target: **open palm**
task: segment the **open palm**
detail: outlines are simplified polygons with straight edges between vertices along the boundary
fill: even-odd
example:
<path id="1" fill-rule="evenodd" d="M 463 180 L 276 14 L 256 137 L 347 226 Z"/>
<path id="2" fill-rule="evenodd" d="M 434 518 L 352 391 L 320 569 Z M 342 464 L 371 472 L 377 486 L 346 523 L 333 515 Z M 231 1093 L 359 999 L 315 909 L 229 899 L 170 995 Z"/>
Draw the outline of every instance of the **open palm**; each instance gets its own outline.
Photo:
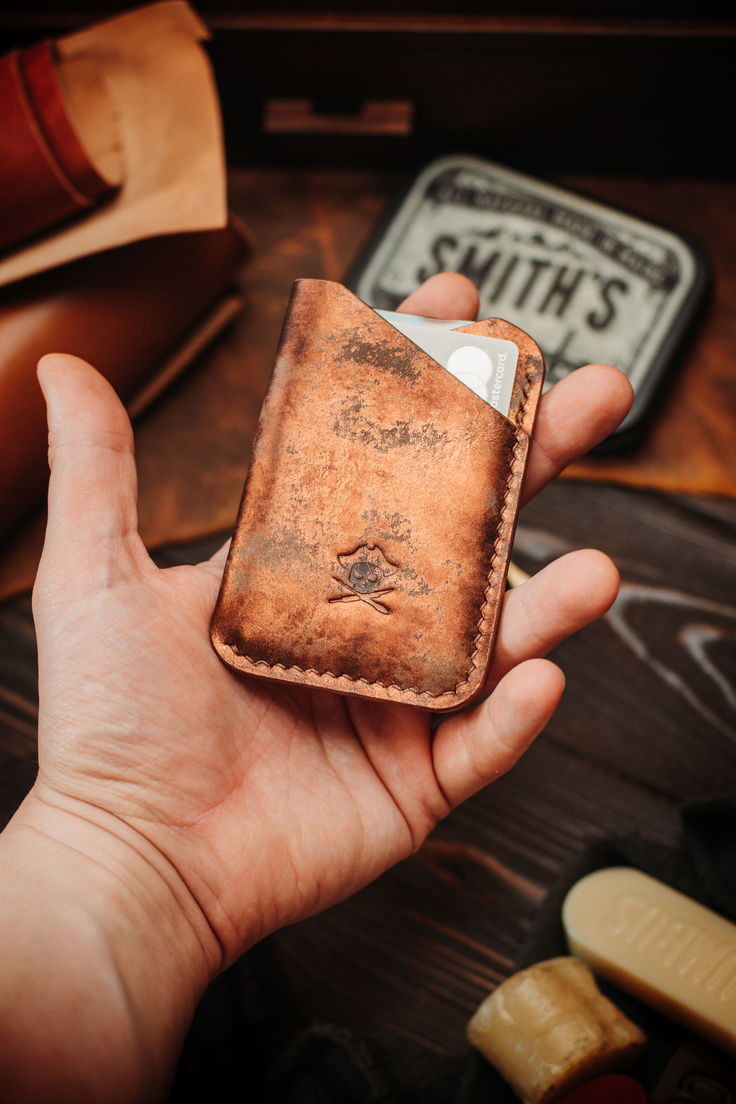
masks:
<path id="1" fill-rule="evenodd" d="M 506 597 L 487 700 L 434 726 L 430 715 L 410 708 L 239 678 L 223 666 L 209 645 L 208 627 L 225 559 L 225 549 L 204 564 L 160 570 L 150 560 L 137 533 L 132 437 L 127 417 L 110 387 L 93 369 L 73 357 L 54 355 L 42 360 L 40 375 L 49 406 L 51 475 L 47 540 L 34 594 L 40 673 L 39 776 L 35 800 L 73 810 L 103 810 L 158 850 L 180 875 L 216 937 L 226 963 L 264 934 L 343 898 L 416 848 L 449 809 L 509 768 L 549 720 L 564 686 L 562 673 L 541 657 L 562 638 L 604 612 L 615 596 L 618 576 L 608 558 L 594 551 L 572 552 Z M 559 384 L 543 398 L 527 476 L 527 499 L 569 462 L 612 430 L 627 410 L 631 394 L 624 376 L 605 366 L 588 366 Z M 421 287 L 404 305 L 408 311 L 440 317 L 475 317 L 477 293 L 465 278 L 442 274 Z"/>

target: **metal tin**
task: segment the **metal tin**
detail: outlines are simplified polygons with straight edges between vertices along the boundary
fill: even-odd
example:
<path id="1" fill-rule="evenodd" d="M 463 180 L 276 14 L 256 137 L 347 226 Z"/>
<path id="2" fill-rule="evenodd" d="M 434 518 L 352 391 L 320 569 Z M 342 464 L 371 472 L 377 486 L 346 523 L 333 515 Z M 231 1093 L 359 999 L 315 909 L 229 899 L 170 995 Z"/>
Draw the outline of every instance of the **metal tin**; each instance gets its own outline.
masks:
<path id="1" fill-rule="evenodd" d="M 425 279 L 441 271 L 459 271 L 473 280 L 480 293 L 480 317 L 500 316 L 532 335 L 546 356 L 547 387 L 586 362 L 612 363 L 627 375 L 636 394 L 633 409 L 606 446 L 619 448 L 637 435 L 654 396 L 673 363 L 708 288 L 707 265 L 699 250 L 679 234 L 604 204 L 489 161 L 469 156 L 451 156 L 432 161 L 420 172 L 348 281 L 350 287 L 375 309 L 393 309 Z"/>

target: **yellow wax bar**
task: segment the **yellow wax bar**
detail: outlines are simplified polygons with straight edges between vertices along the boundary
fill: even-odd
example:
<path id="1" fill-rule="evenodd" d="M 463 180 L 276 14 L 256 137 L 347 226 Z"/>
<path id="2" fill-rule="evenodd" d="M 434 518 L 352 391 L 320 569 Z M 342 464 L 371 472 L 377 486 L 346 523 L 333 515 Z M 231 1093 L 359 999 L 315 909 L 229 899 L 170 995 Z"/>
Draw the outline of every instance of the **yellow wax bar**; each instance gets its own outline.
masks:
<path id="1" fill-rule="evenodd" d="M 564 1094 L 591 1079 L 633 1064 L 646 1044 L 646 1036 L 598 990 L 590 967 L 572 956 L 560 956 L 533 965 L 504 980 L 481 1004 L 467 1025 L 467 1037 L 498 1070 L 524 1104 L 551 1104 Z"/>
<path id="2" fill-rule="evenodd" d="M 736 1055 L 736 926 L 686 896 L 633 868 L 615 867 L 597 871 L 583 878 L 570 890 L 564 902 L 562 916 L 571 952 L 590 964 L 596 972 L 730 1052 Z"/>

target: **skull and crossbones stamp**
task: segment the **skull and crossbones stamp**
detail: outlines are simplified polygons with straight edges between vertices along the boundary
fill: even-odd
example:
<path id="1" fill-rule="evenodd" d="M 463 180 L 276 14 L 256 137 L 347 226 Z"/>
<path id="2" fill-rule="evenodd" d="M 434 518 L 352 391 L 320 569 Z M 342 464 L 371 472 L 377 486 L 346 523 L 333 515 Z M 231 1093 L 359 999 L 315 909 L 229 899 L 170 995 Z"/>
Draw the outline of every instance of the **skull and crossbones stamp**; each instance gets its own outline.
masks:
<path id="1" fill-rule="evenodd" d="M 333 574 L 333 579 L 343 587 L 345 592 L 328 598 L 331 603 L 361 601 L 382 614 L 389 614 L 392 610 L 379 598 L 396 589 L 392 586 L 383 586 L 384 580 L 398 571 L 398 565 L 391 563 L 378 546 L 363 543 L 350 553 L 338 555 L 337 560 L 345 572 L 345 578 Z"/>

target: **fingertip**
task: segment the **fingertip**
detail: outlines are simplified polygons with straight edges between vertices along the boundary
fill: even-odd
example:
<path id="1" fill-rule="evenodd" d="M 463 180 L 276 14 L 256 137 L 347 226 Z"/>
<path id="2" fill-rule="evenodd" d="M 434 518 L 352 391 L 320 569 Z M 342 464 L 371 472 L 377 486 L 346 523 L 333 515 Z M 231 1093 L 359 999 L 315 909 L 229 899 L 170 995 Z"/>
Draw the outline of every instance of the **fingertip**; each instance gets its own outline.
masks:
<path id="1" fill-rule="evenodd" d="M 40 358 L 37 364 L 36 371 L 40 387 L 48 408 L 52 400 L 54 388 L 54 375 L 63 369 L 64 354 L 49 353 Z"/>
<path id="2" fill-rule="evenodd" d="M 61 417 L 75 412 L 87 394 L 110 390 L 109 385 L 89 363 L 73 354 L 57 353 L 49 353 L 41 357 L 37 364 L 37 377 L 47 405 L 49 418 L 57 414 Z"/>
<path id="3" fill-rule="evenodd" d="M 556 700 L 552 712 L 556 709 L 559 702 L 566 689 L 566 676 L 563 670 L 555 663 L 547 659 L 542 659 L 541 662 L 545 665 L 546 671 L 546 677 L 556 684 Z M 531 662 L 537 662 L 536 660 Z"/>
<path id="4" fill-rule="evenodd" d="M 546 657 L 529 659 L 528 663 L 532 665 L 532 669 L 535 669 L 539 677 L 547 680 L 550 688 L 556 691 L 558 699 L 562 696 L 566 687 L 566 677 L 561 667 L 555 662 Z"/>
<path id="5" fill-rule="evenodd" d="M 620 575 L 616 566 L 609 556 L 597 549 L 584 549 L 576 555 L 584 555 L 586 559 L 585 572 L 580 572 L 587 579 L 587 588 L 590 598 L 589 608 L 595 617 L 600 617 L 608 611 L 617 597 L 620 585 Z"/>
<path id="6" fill-rule="evenodd" d="M 607 386 L 620 404 L 630 408 L 633 401 L 634 393 L 630 380 L 621 370 L 607 363 L 595 362 L 584 366 L 578 371 L 594 372 L 606 381 Z"/>
<path id="7" fill-rule="evenodd" d="M 130 421 L 120 399 L 111 383 L 87 361 L 72 354 L 60 353 L 49 353 L 41 357 L 37 364 L 37 377 L 46 402 L 50 434 L 55 440 L 61 426 L 74 427 L 77 433 L 96 432 L 103 426 L 107 431 L 117 433 L 122 441 L 132 440 Z"/>
<path id="8" fill-rule="evenodd" d="M 608 555 L 597 549 L 588 548 L 573 550 L 553 561 L 514 592 L 514 599 L 525 608 L 528 620 L 532 609 L 541 624 L 558 627 L 553 639 L 546 642 L 549 647 L 555 646 L 560 640 L 583 627 L 604 614 L 610 607 L 618 593 L 620 578 L 618 570 Z"/>
<path id="9" fill-rule="evenodd" d="M 620 382 L 624 391 L 625 391 L 633 396 L 633 390 L 629 380 L 625 373 L 615 366 L 607 362 L 600 362 L 594 361 L 581 366 L 577 371 L 594 371 L 597 373 L 604 373 L 612 380 L 616 380 Z"/>
<path id="10" fill-rule="evenodd" d="M 400 305 L 399 310 L 408 313 L 422 314 L 428 317 L 475 320 L 479 307 L 479 296 L 477 288 L 469 278 L 457 272 L 442 272 L 429 278 Z"/>
<path id="11" fill-rule="evenodd" d="M 600 363 L 592 363 L 583 366 L 572 373 L 557 386 L 561 387 L 574 383 L 578 390 L 578 394 L 585 392 L 586 396 L 596 396 L 597 400 L 595 404 L 587 403 L 588 408 L 586 412 L 589 436 L 596 438 L 595 444 L 605 438 L 617 428 L 628 413 L 633 402 L 634 394 L 630 381 L 624 373 L 611 365 Z"/>
<path id="12" fill-rule="evenodd" d="M 81 358 L 71 354 L 53 352 L 42 355 L 37 364 L 37 375 L 42 381 L 59 372 L 73 370 L 77 368 L 92 370 L 90 365 Z"/>
<path id="13" fill-rule="evenodd" d="M 565 689 L 566 679 L 563 671 L 557 664 L 546 658 L 531 658 L 520 663 L 505 675 L 492 695 L 484 703 L 492 713 L 496 705 L 502 706 L 505 722 L 503 726 L 525 735 L 519 754 L 531 743 L 545 726 L 555 711 Z M 497 716 L 493 723 L 498 727 L 499 722 Z"/>

